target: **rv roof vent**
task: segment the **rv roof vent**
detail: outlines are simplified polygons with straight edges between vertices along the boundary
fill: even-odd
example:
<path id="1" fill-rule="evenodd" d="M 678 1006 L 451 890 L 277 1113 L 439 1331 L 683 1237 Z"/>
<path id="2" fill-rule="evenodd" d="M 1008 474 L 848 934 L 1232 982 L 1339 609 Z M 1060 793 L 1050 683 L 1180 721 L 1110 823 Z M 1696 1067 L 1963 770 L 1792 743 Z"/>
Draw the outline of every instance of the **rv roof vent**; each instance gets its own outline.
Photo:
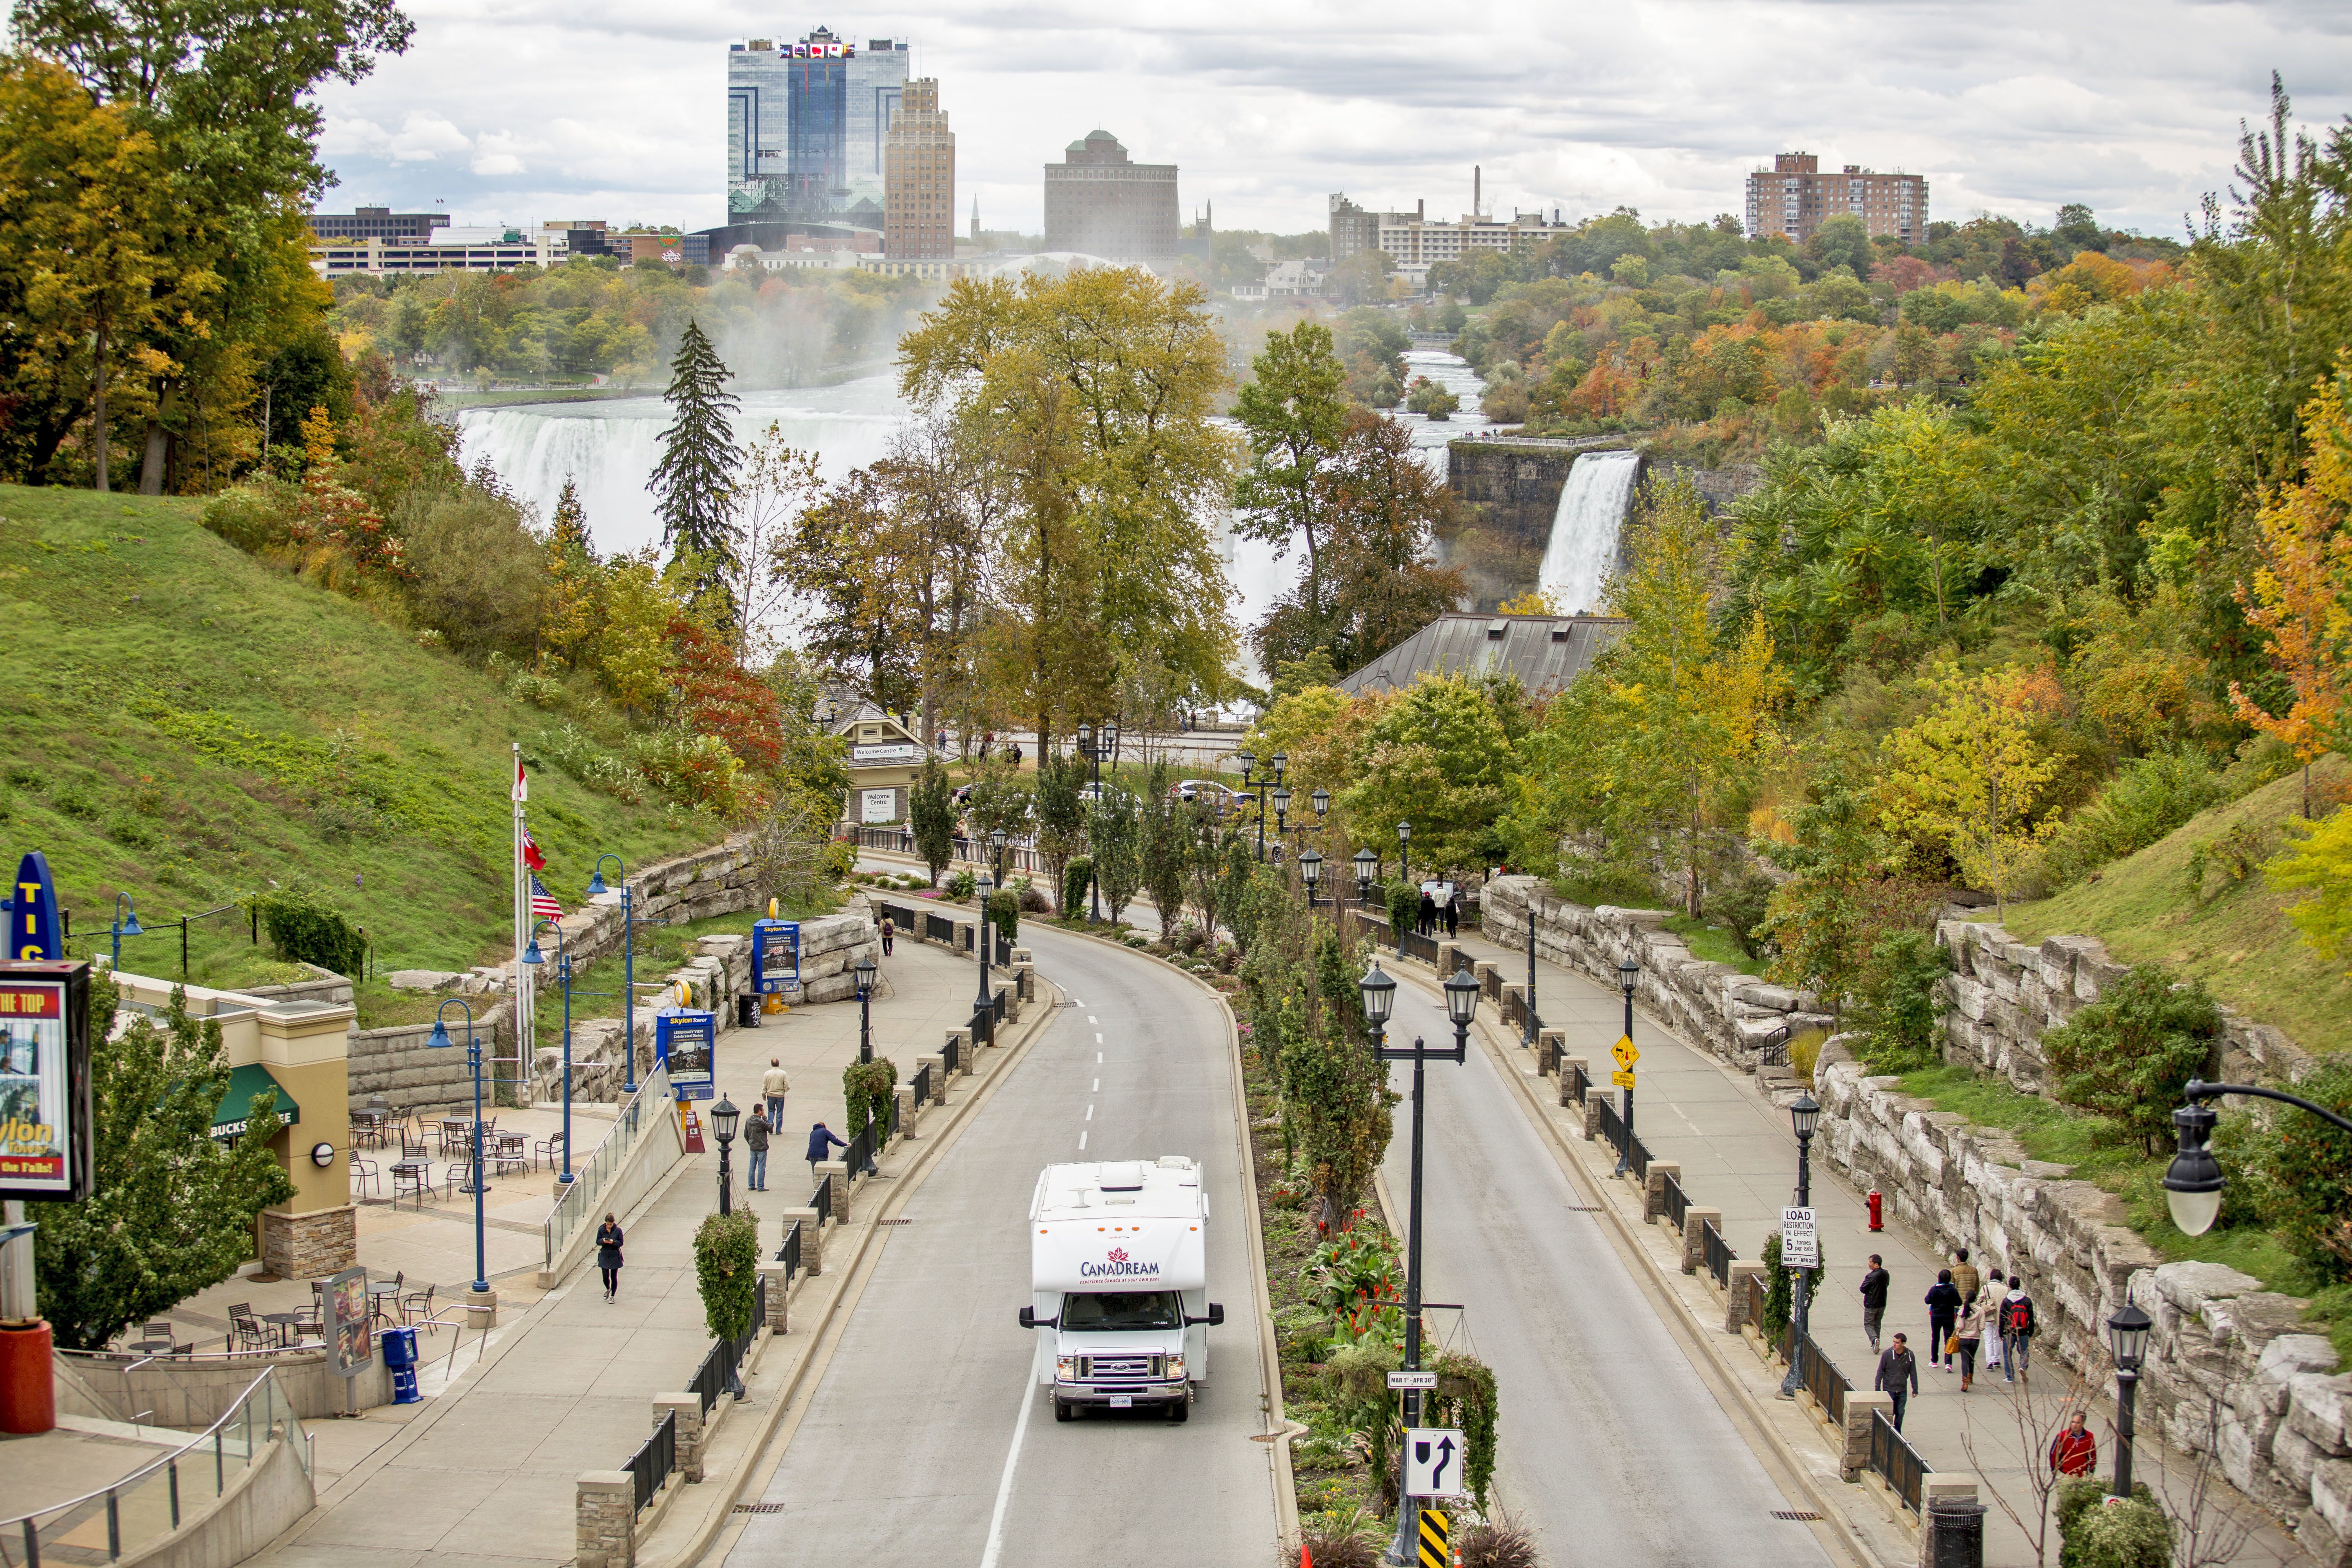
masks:
<path id="1" fill-rule="evenodd" d="M 1507 622 L 1498 619 L 1488 622 L 1485 634 L 1489 640 L 1500 640 L 1505 637 Z"/>
<path id="2" fill-rule="evenodd" d="M 1157 1159 L 1158 1168 L 1181 1170 L 1190 1169 L 1195 1164 L 1191 1157 L 1181 1155 L 1162 1155 Z"/>
<path id="3" fill-rule="evenodd" d="M 1106 1192 L 1139 1190 L 1144 1184 L 1144 1169 L 1139 1163 L 1125 1163 L 1103 1165 L 1097 1183 L 1097 1187 Z"/>
<path id="4" fill-rule="evenodd" d="M 1550 629 L 1550 640 L 1555 643 L 1564 643 L 1569 640 L 1570 627 L 1564 624 L 1555 624 Z"/>

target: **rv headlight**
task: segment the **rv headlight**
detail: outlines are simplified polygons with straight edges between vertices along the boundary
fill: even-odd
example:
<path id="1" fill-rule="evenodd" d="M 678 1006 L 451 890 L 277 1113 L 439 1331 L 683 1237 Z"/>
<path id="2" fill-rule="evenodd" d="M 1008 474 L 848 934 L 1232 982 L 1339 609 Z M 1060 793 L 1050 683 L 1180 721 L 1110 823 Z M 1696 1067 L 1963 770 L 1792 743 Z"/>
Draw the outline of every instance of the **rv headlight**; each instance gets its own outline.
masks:
<path id="1" fill-rule="evenodd" d="M 1057 1381 L 1066 1382 L 1075 1381 L 1076 1374 L 1076 1357 L 1065 1355 L 1056 1357 L 1055 1367 L 1055 1374 Z"/>
<path id="2" fill-rule="evenodd" d="M 1180 1354 L 1168 1356 L 1165 1360 L 1165 1376 L 1171 1381 L 1182 1381 L 1186 1375 L 1185 1357 Z"/>

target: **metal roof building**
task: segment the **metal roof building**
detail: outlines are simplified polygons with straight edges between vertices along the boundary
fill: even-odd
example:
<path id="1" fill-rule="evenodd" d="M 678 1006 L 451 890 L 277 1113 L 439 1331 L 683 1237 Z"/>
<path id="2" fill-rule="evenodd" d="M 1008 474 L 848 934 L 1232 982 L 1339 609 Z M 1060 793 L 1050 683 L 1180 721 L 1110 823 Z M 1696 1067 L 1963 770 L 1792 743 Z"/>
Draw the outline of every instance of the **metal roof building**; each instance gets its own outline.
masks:
<path id="1" fill-rule="evenodd" d="M 1560 691 L 1599 655 L 1622 636 L 1630 623 L 1616 617 L 1446 613 L 1367 666 L 1339 679 L 1337 689 L 1350 695 L 1407 688 L 1424 672 L 1475 675 L 1496 669 L 1516 674 L 1530 697 L 1548 698 Z"/>

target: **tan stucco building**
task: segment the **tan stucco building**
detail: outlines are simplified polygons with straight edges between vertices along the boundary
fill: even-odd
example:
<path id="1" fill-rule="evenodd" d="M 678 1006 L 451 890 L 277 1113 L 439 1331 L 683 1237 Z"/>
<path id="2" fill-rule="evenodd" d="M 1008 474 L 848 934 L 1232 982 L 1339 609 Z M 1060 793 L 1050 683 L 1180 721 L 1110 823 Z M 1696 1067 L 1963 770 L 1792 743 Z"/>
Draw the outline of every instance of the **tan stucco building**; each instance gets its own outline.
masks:
<path id="1" fill-rule="evenodd" d="M 904 721 L 873 705 L 860 702 L 833 721 L 832 732 L 847 740 L 851 785 L 844 803 L 842 821 L 866 826 L 904 823 L 908 820 L 911 789 L 931 751 Z"/>

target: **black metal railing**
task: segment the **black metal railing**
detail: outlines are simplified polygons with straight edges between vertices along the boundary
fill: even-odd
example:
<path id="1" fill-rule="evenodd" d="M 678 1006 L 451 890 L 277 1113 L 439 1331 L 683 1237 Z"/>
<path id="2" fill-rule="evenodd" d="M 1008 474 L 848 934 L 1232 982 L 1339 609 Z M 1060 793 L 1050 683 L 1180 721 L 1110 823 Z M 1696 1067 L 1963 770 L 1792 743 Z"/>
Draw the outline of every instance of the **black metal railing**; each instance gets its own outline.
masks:
<path id="1" fill-rule="evenodd" d="M 920 928 L 921 918 L 927 912 L 897 902 L 884 901 L 877 905 L 882 916 L 890 919 L 894 925 L 894 935 L 914 936 Z"/>
<path id="2" fill-rule="evenodd" d="M 874 1123 L 870 1121 L 853 1135 L 844 1152 L 844 1160 L 849 1178 L 853 1181 L 865 1173 L 872 1163 L 875 1152 Z"/>
<path id="3" fill-rule="evenodd" d="M 1846 1396 L 1853 1391 L 1852 1384 L 1809 1334 L 1799 1340 L 1791 1330 L 1790 1351 L 1801 1352 L 1800 1370 L 1801 1382 L 1832 1424 L 1842 1427 L 1844 1420 Z"/>
<path id="4" fill-rule="evenodd" d="M 688 1388 L 698 1396 L 701 1410 L 706 1416 L 719 1396 L 729 1390 L 737 1369 L 765 1324 L 766 1291 L 755 1287 L 752 1295 L 751 1317 L 748 1326 L 740 1334 L 713 1342 Z"/>
<path id="5" fill-rule="evenodd" d="M 1482 994 L 1486 999 L 1499 1005 L 1501 1001 L 1503 982 L 1499 971 L 1490 967 L 1481 977 Z"/>
<path id="6" fill-rule="evenodd" d="M 955 943 L 956 923 L 944 916 L 926 910 L 923 917 L 923 940 L 951 945 Z"/>
<path id="7" fill-rule="evenodd" d="M 995 1037 L 994 1029 L 995 1013 L 992 1005 L 976 1006 L 967 1026 L 970 1037 L 976 1045 L 994 1045 Z"/>
<path id="8" fill-rule="evenodd" d="M 1007 999 L 1009 987 L 999 986 L 992 988 L 990 1007 L 992 1024 L 1000 1024 L 1005 1021 L 1008 1008 Z"/>
<path id="9" fill-rule="evenodd" d="M 1435 939 L 1408 931 L 1400 934 L 1397 939 L 1398 949 L 1402 954 L 1435 966 L 1439 960 L 1438 943 Z"/>
<path id="10" fill-rule="evenodd" d="M 701 1410 L 706 1416 L 727 1386 L 726 1369 L 720 1363 L 724 1349 L 723 1342 L 714 1342 L 688 1384 L 688 1391 L 698 1396 Z"/>
<path id="11" fill-rule="evenodd" d="M 795 1220 L 785 1225 L 782 1242 L 772 1260 L 785 1267 L 785 1282 L 788 1289 L 802 1268 L 802 1239 L 801 1222 Z"/>
<path id="12" fill-rule="evenodd" d="M 1688 1200 L 1676 1175 L 1668 1173 L 1662 1179 L 1662 1204 L 1664 1214 L 1673 1223 L 1679 1233 L 1685 1224 Z"/>
<path id="13" fill-rule="evenodd" d="M 830 1220 L 831 1202 L 831 1181 L 827 1178 L 819 1182 L 813 1192 L 810 1205 L 816 1212 L 816 1223 L 820 1227 Z"/>
<path id="14" fill-rule="evenodd" d="M 961 1047 L 958 1036 L 951 1033 L 947 1037 L 941 1054 L 943 1069 L 951 1075 L 961 1070 Z"/>
<path id="15" fill-rule="evenodd" d="M 1730 1265 L 1737 1256 L 1712 1221 L 1703 1222 L 1701 1252 L 1705 1267 L 1721 1289 L 1728 1289 Z"/>
<path id="16" fill-rule="evenodd" d="M 1920 1509 L 1924 1477 L 1931 1468 L 1883 1414 L 1874 1412 L 1869 1468 L 1885 1479 L 1890 1489 L 1901 1498 L 1906 1507 L 1916 1513 Z"/>
<path id="17" fill-rule="evenodd" d="M 931 1070 L 929 1063 L 924 1063 L 918 1070 L 911 1081 L 914 1103 L 919 1108 L 929 1102 L 931 1091 Z"/>
<path id="18" fill-rule="evenodd" d="M 1009 970 L 1012 964 L 1013 940 L 998 931 L 992 962 L 998 967 Z"/>
<path id="19" fill-rule="evenodd" d="M 884 1131 L 883 1144 L 886 1148 L 890 1139 L 897 1137 L 901 1131 L 900 1102 L 894 1094 L 887 1103 Z"/>
<path id="20" fill-rule="evenodd" d="M 1580 1063 L 1565 1065 L 1562 1070 L 1566 1074 L 1568 1096 L 1566 1103 L 1581 1107 L 1591 1082 L 1588 1070 Z"/>
<path id="21" fill-rule="evenodd" d="M 665 1411 L 647 1439 L 625 1463 L 623 1468 L 632 1474 L 634 1484 L 634 1511 L 643 1511 L 676 1467 L 676 1411 Z"/>
<path id="22" fill-rule="evenodd" d="M 1760 1274 L 1752 1273 L 1743 1277 L 1746 1300 L 1742 1315 L 1743 1321 L 1755 1325 L 1759 1335 L 1764 1334 L 1768 1310 L 1768 1289 Z"/>

